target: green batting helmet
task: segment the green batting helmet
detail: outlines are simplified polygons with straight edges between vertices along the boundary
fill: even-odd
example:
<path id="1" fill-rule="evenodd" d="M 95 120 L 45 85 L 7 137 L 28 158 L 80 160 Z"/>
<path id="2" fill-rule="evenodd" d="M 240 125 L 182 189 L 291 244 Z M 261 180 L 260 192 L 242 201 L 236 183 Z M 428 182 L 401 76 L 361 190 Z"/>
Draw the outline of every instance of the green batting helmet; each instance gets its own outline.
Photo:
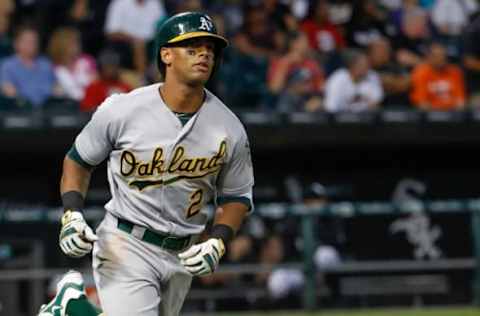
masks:
<path id="1" fill-rule="evenodd" d="M 160 52 L 162 47 L 181 42 L 188 39 L 200 37 L 210 37 L 216 42 L 216 61 L 215 68 L 219 59 L 217 55 L 221 53 L 222 49 L 228 45 L 227 39 L 217 34 L 217 30 L 213 21 L 207 14 L 196 12 L 183 12 L 175 15 L 166 20 L 161 26 L 157 34 L 156 42 L 157 50 L 157 65 L 160 72 L 165 76 L 165 65 L 161 59 Z"/>

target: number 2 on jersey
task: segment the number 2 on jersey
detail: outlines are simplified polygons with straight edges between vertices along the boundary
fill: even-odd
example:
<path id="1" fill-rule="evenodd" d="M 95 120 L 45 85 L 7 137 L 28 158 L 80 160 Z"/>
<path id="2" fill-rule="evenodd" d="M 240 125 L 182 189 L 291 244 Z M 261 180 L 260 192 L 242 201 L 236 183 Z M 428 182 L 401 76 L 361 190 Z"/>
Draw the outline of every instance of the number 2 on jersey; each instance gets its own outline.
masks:
<path id="1" fill-rule="evenodd" d="M 203 197 L 203 189 L 199 189 L 195 191 L 190 195 L 190 204 L 187 210 L 187 214 L 186 218 L 189 218 L 195 215 L 201 210 Z"/>

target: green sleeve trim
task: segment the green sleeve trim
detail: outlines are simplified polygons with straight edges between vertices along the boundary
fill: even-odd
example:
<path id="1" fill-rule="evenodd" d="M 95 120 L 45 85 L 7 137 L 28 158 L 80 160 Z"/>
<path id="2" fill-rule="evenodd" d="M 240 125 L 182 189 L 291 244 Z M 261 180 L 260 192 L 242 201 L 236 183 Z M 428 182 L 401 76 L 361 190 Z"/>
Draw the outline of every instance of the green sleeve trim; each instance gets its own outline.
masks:
<path id="1" fill-rule="evenodd" d="M 252 209 L 252 204 L 250 199 L 246 197 L 236 196 L 225 196 L 223 197 L 218 197 L 217 200 L 217 205 L 221 205 L 234 202 L 238 202 L 243 204 L 247 206 L 249 211 Z"/>
<path id="2" fill-rule="evenodd" d="M 72 146 L 69 151 L 68 150 L 67 156 L 74 161 L 86 169 L 90 170 L 94 168 L 95 167 L 91 165 L 84 161 L 79 154 L 74 144 Z"/>

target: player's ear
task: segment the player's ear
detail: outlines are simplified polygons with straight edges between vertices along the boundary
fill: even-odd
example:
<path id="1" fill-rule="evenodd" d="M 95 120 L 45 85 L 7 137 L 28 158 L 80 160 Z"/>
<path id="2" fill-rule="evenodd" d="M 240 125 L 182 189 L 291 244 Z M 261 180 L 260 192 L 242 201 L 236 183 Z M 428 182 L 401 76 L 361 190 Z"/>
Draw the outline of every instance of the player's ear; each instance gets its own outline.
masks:
<path id="1" fill-rule="evenodd" d="M 170 48 L 166 47 L 162 47 L 160 51 L 160 55 L 162 62 L 166 64 L 167 66 L 171 64 L 172 60 L 172 52 Z"/>

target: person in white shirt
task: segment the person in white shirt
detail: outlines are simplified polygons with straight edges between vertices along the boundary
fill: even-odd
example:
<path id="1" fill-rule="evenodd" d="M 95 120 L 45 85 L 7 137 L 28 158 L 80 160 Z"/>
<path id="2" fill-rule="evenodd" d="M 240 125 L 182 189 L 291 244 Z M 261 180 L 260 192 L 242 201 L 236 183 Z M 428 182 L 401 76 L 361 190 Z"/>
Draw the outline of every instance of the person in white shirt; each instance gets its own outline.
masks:
<path id="1" fill-rule="evenodd" d="M 84 97 L 87 86 L 96 79 L 98 75 L 95 60 L 92 56 L 83 53 L 80 41 L 80 32 L 74 28 L 68 27 L 61 27 L 55 31 L 50 39 L 48 47 L 48 53 L 54 65 L 55 74 L 61 91 L 61 96 L 78 101 L 81 101 Z"/>
<path id="2" fill-rule="evenodd" d="M 163 1 L 157 0 L 113 0 L 108 7 L 107 12 L 105 26 L 105 32 L 109 41 L 117 50 L 120 49 L 125 57 L 123 59 L 130 57 L 133 59 L 133 68 L 143 74 L 147 65 L 146 58 L 145 44 L 153 38 L 156 30 L 156 24 L 166 13 L 163 5 Z"/>
<path id="3" fill-rule="evenodd" d="M 431 17 L 433 24 L 442 35 L 451 36 L 461 36 L 469 21 L 470 16 L 478 10 L 479 6 L 475 0 L 436 0 L 436 1 L 432 8 Z"/>
<path id="4" fill-rule="evenodd" d="M 357 111 L 374 110 L 379 106 L 383 98 L 384 94 L 380 78 L 376 72 L 371 70 L 368 58 L 364 52 L 353 50 L 345 53 L 344 57 L 345 61 L 345 68 L 341 68 L 334 72 L 327 80 L 325 87 L 325 100 L 324 107 L 329 112 L 352 111 L 359 112 Z"/>

